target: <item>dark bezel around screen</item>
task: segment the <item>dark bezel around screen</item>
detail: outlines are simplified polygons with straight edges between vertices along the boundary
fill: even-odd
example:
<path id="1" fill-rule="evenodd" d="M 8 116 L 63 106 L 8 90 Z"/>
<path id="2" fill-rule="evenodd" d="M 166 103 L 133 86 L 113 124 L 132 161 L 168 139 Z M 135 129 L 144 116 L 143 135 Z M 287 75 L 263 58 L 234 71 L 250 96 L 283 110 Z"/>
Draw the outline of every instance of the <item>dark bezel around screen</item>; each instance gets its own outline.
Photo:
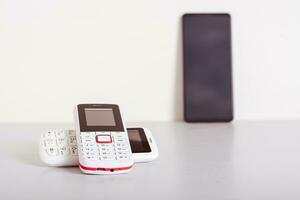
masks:
<path id="1" fill-rule="evenodd" d="M 132 151 L 132 153 L 147 153 L 151 152 L 151 148 L 149 144 L 148 140 L 143 128 L 127 128 L 128 136 L 129 134 L 129 139 Z M 130 130 L 136 130 L 138 131 L 140 136 L 142 140 L 141 142 L 144 149 L 144 151 L 140 150 L 137 150 L 135 146 L 133 146 L 134 144 L 130 139 Z"/>
<path id="2" fill-rule="evenodd" d="M 118 105 L 112 104 L 80 104 L 76 107 L 78 108 L 79 122 L 80 126 L 80 130 L 81 132 L 98 131 L 124 131 L 124 128 L 120 112 Z M 85 109 L 87 108 L 108 108 L 113 110 L 113 113 L 116 126 L 87 126 L 86 120 Z"/>

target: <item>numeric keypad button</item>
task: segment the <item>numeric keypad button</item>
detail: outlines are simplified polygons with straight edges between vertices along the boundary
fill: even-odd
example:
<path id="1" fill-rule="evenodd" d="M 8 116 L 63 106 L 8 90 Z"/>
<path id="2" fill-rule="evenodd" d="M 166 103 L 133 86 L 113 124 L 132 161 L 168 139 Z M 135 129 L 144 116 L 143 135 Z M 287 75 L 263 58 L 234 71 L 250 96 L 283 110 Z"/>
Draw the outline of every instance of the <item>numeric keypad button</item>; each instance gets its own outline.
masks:
<path id="1" fill-rule="evenodd" d="M 78 155 L 78 151 L 77 146 L 71 146 L 70 149 L 71 155 L 77 156 Z"/>
<path id="2" fill-rule="evenodd" d="M 61 147 L 63 146 L 67 146 L 68 144 L 67 138 L 63 137 L 64 138 L 58 138 L 57 141 L 57 145 Z"/>
<path id="3" fill-rule="evenodd" d="M 48 132 L 44 134 L 44 138 L 47 139 L 56 137 L 55 136 L 55 135 L 53 131 L 48 131 Z"/>
<path id="4" fill-rule="evenodd" d="M 103 160 L 107 160 L 109 158 L 106 156 L 100 156 L 100 159 Z"/>
<path id="5" fill-rule="evenodd" d="M 117 159 L 115 155 L 111 155 L 113 156 L 108 156 L 108 160 L 116 160 Z"/>
<path id="6" fill-rule="evenodd" d="M 76 136 L 76 134 L 75 130 L 69 130 L 68 133 L 69 136 Z"/>
<path id="7" fill-rule="evenodd" d="M 88 151 L 90 152 L 85 152 L 84 155 L 85 157 L 92 156 L 97 156 L 97 153 L 96 152 Z"/>
<path id="8" fill-rule="evenodd" d="M 117 146 L 116 151 L 128 151 L 128 149 L 123 147 L 118 147 Z"/>
<path id="9" fill-rule="evenodd" d="M 117 143 L 115 144 L 116 148 L 127 148 L 127 144 L 125 143 Z"/>
<path id="10" fill-rule="evenodd" d="M 84 156 L 84 159 L 89 160 L 97 160 L 97 157 L 96 156 L 88 155 L 89 156 Z"/>
<path id="11" fill-rule="evenodd" d="M 69 150 L 70 149 L 66 147 L 63 147 L 59 148 L 59 151 L 60 155 L 65 156 L 69 155 L 70 154 Z"/>
<path id="12" fill-rule="evenodd" d="M 83 155 L 85 152 L 88 152 L 92 150 L 93 149 L 91 149 L 88 147 L 83 147 L 82 150 Z"/>
<path id="13" fill-rule="evenodd" d="M 76 136 L 71 136 L 69 137 L 70 143 L 70 145 L 76 145 L 77 143 Z"/>
<path id="14" fill-rule="evenodd" d="M 56 133 L 55 134 L 57 138 L 65 138 L 66 136 L 66 131 L 64 130 L 59 130 L 54 132 Z"/>
<path id="15" fill-rule="evenodd" d="M 47 154 L 50 156 L 57 156 L 58 152 L 58 149 L 54 147 L 50 147 L 46 149 Z"/>
<path id="16" fill-rule="evenodd" d="M 56 140 L 53 138 L 49 138 L 45 140 L 46 147 L 47 146 L 56 146 Z"/>
<path id="17" fill-rule="evenodd" d="M 102 152 L 113 152 L 116 150 L 112 147 L 107 147 L 109 148 L 103 147 L 99 148 L 99 150 L 100 154 Z"/>
<path id="18" fill-rule="evenodd" d="M 98 149 L 100 150 L 98 151 L 102 152 L 106 152 L 108 149 L 104 147 L 102 147 Z"/>
<path id="19" fill-rule="evenodd" d="M 96 145 L 93 143 L 85 143 L 82 145 L 85 149 L 86 148 L 90 149 L 90 151 L 98 151 L 97 145 Z"/>
<path id="20" fill-rule="evenodd" d="M 82 143 L 86 144 L 95 143 L 95 140 L 91 138 L 84 138 L 86 139 L 82 139 Z"/>
<path id="21" fill-rule="evenodd" d="M 117 153 L 116 151 L 117 155 L 123 155 L 124 156 L 129 154 L 128 151 L 117 151 Z"/>
<path id="22" fill-rule="evenodd" d="M 113 151 L 103 151 L 99 153 L 101 156 L 114 156 L 115 154 L 115 152 Z"/>
<path id="23" fill-rule="evenodd" d="M 129 156 L 123 156 L 124 160 L 130 159 L 129 158 Z"/>
<path id="24" fill-rule="evenodd" d="M 107 161 L 116 160 L 116 157 L 114 156 L 104 155 L 106 156 L 100 156 L 100 160 Z"/>
<path id="25" fill-rule="evenodd" d="M 95 132 L 81 132 L 80 136 L 84 139 L 93 139 L 95 136 Z"/>
<path id="26" fill-rule="evenodd" d="M 127 156 L 119 155 L 121 156 L 117 156 L 117 159 L 120 160 L 126 160 L 130 158 Z"/>

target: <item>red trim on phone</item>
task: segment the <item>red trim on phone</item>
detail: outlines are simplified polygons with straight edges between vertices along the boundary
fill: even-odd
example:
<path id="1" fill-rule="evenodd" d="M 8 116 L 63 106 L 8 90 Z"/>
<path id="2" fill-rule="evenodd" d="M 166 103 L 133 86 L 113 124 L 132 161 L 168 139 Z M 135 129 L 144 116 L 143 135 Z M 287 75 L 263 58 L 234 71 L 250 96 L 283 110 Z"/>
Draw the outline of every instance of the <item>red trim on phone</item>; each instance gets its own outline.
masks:
<path id="1" fill-rule="evenodd" d="M 87 167 L 80 164 L 79 163 L 80 168 L 84 170 L 93 171 L 112 171 L 110 172 L 117 171 L 128 170 L 132 168 L 134 166 L 132 165 L 127 167 L 111 168 L 99 168 Z"/>
<path id="2" fill-rule="evenodd" d="M 96 135 L 96 142 L 100 144 L 105 144 L 112 143 L 112 139 L 111 135 L 103 134 L 99 134 L 101 135 Z M 110 141 L 100 141 L 98 140 L 98 136 L 109 136 L 110 137 Z"/>

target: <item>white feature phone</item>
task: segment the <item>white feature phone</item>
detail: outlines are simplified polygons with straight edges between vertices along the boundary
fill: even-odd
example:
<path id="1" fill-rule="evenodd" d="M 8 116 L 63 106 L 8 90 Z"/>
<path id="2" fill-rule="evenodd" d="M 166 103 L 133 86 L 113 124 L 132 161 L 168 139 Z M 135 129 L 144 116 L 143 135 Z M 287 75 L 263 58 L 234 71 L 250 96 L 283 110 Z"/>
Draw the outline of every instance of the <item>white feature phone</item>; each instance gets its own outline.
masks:
<path id="1" fill-rule="evenodd" d="M 126 128 L 124 125 L 118 105 L 110 104 L 79 104 L 74 108 L 75 126 L 78 147 L 79 161 L 79 167 L 83 173 L 92 174 L 114 174 L 127 173 L 131 171 L 133 167 L 133 157 L 132 153 Z"/>

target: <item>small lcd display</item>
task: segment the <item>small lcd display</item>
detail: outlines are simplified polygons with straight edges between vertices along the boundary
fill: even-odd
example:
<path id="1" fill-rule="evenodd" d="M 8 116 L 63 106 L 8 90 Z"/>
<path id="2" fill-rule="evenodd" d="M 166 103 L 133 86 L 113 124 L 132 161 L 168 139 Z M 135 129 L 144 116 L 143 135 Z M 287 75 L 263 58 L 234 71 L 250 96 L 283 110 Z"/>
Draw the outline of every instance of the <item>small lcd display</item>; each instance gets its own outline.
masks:
<path id="1" fill-rule="evenodd" d="M 132 153 L 144 153 L 151 152 L 151 149 L 146 136 L 143 130 L 144 129 L 139 128 L 135 129 L 133 128 L 131 129 L 127 129 L 129 138 L 132 151 Z"/>
<path id="2" fill-rule="evenodd" d="M 85 112 L 86 124 L 88 126 L 116 126 L 116 124 L 114 116 L 113 109 L 107 108 L 85 108 L 84 111 Z"/>

